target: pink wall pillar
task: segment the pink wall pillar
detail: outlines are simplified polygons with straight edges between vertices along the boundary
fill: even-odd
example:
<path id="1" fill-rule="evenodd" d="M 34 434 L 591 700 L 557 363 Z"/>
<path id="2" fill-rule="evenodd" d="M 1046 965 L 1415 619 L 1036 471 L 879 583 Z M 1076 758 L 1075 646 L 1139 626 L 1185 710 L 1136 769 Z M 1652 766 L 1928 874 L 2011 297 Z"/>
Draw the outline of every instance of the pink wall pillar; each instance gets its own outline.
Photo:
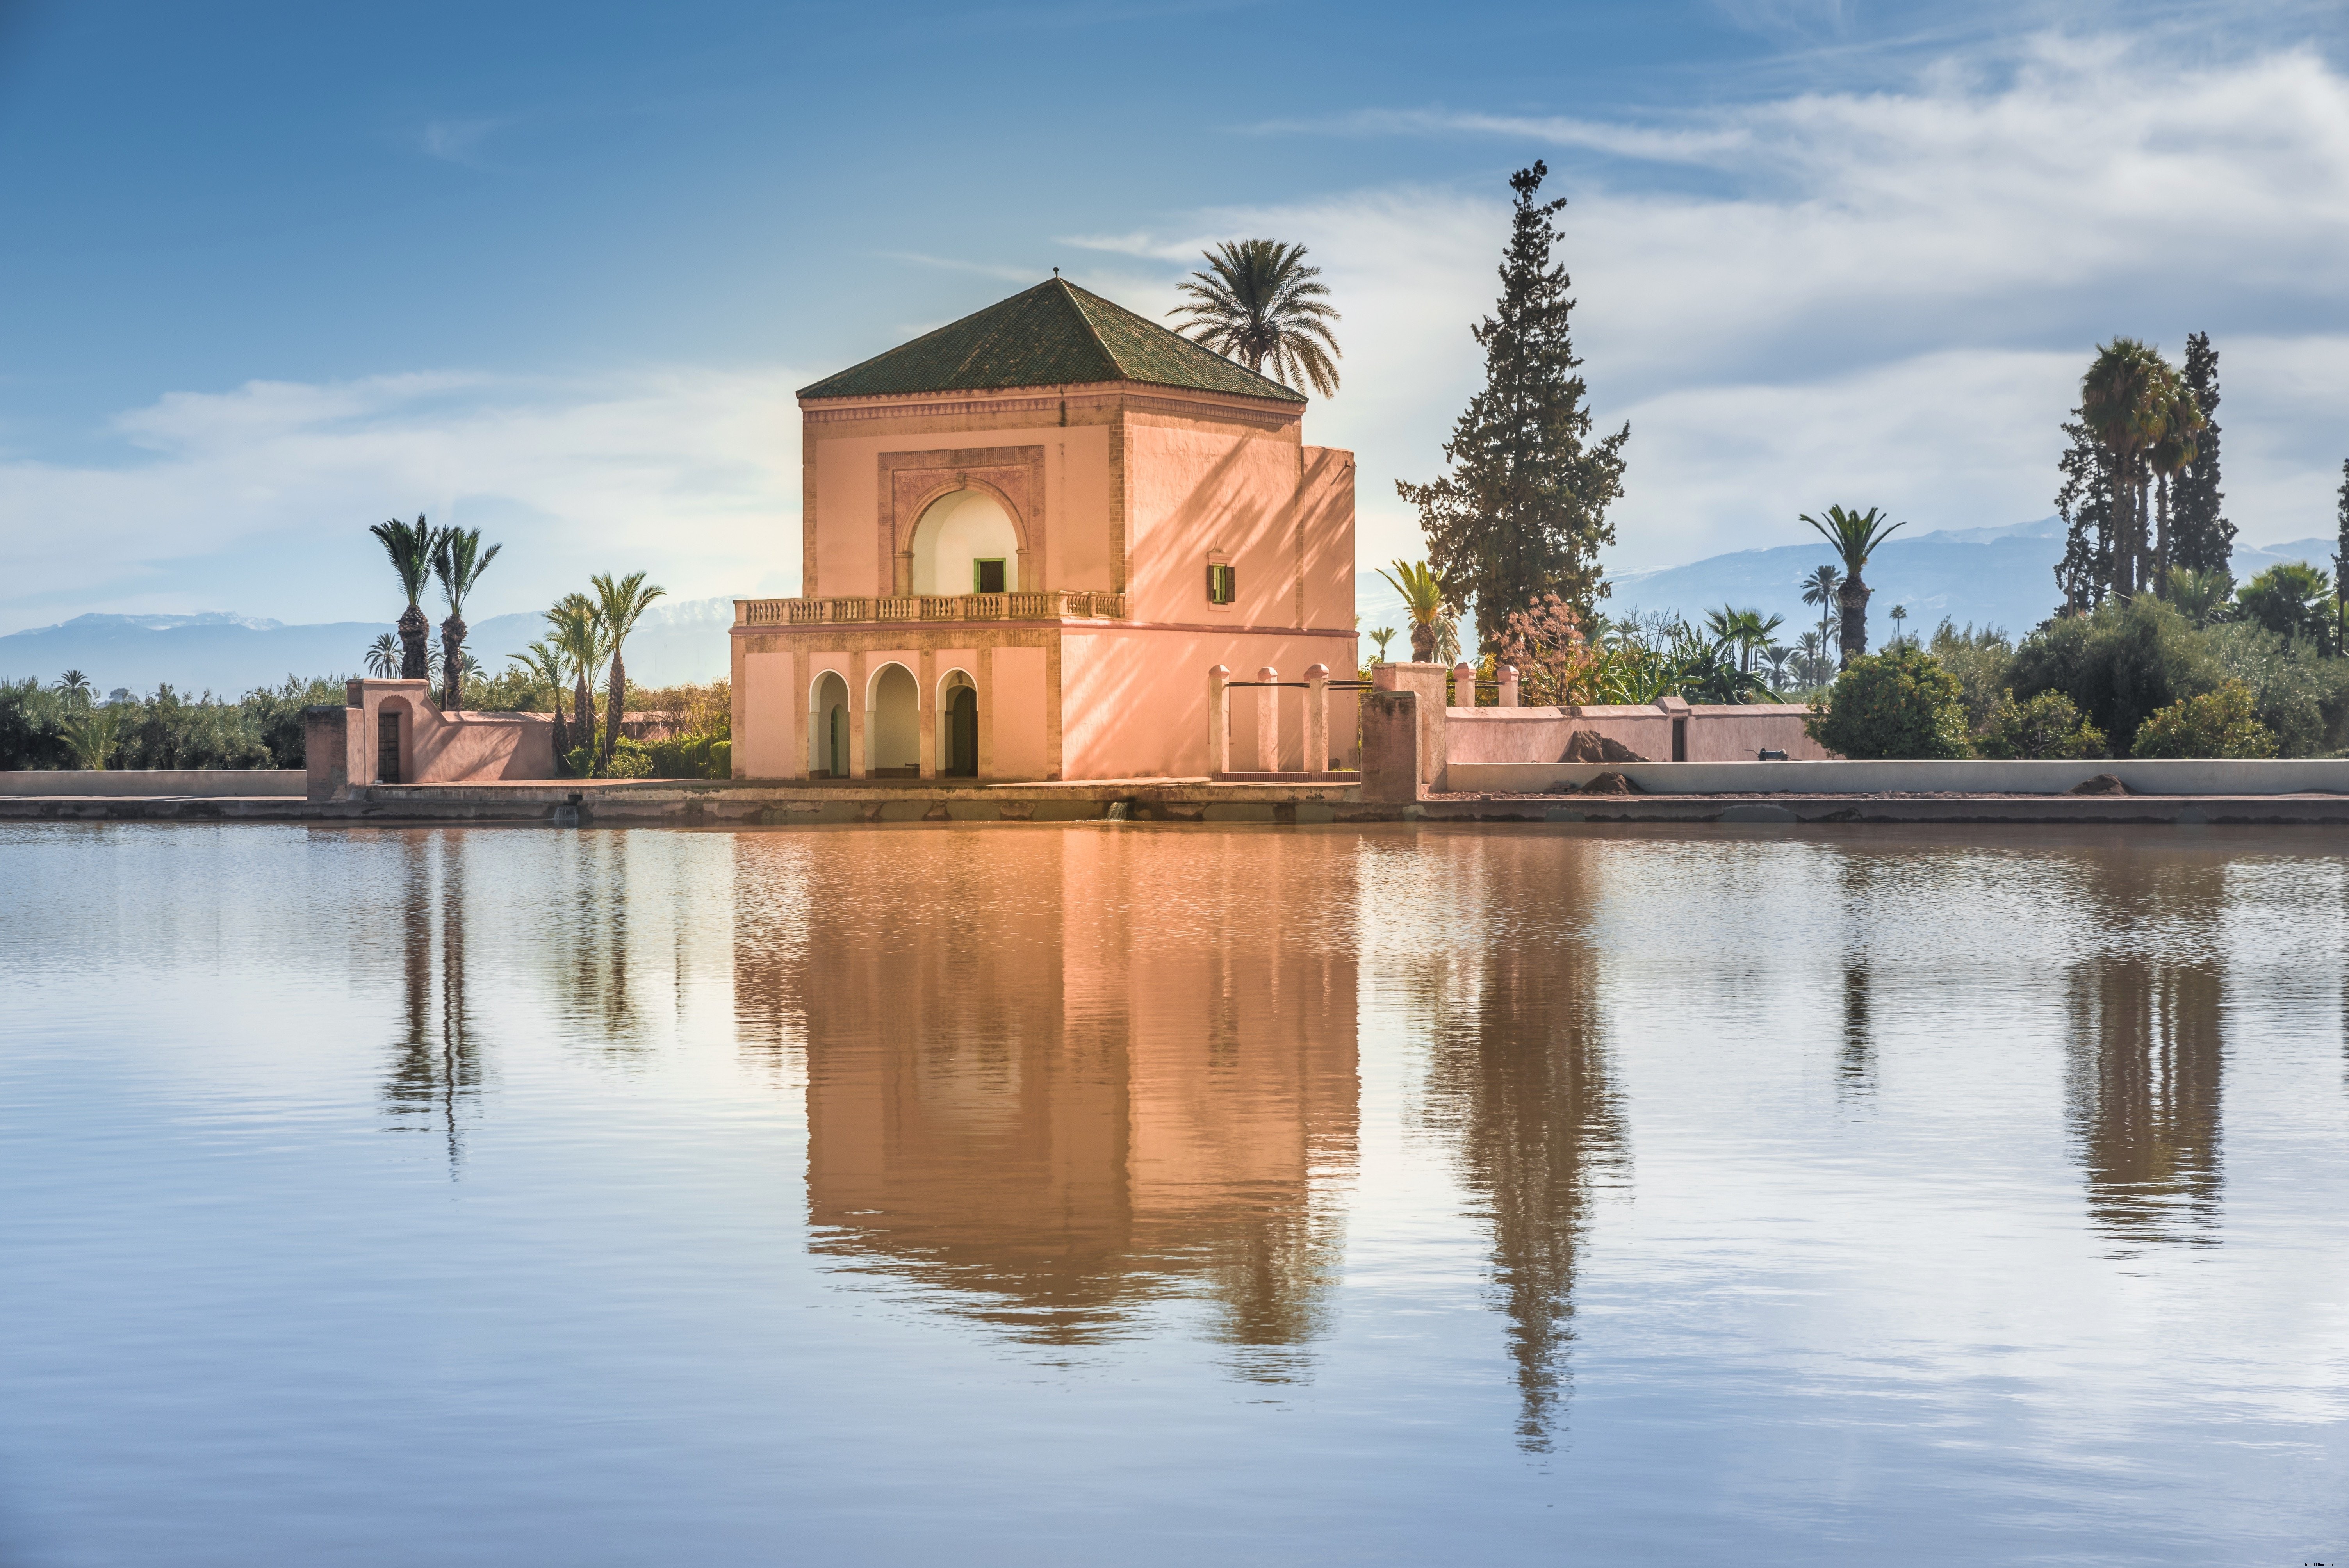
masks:
<path id="1" fill-rule="evenodd" d="M 1278 684 L 1279 676 L 1276 667 L 1266 665 L 1259 669 L 1257 679 L 1260 684 L 1257 727 L 1257 769 L 1267 772 L 1279 772 Z"/>
<path id="2" fill-rule="evenodd" d="M 1503 664 L 1496 666 L 1497 707 L 1516 708 L 1519 705 L 1518 670 L 1512 665 Z"/>
<path id="3" fill-rule="evenodd" d="M 1453 667 L 1453 691 L 1451 707 L 1472 707 L 1475 705 L 1475 666 L 1462 661 Z"/>
<path id="4" fill-rule="evenodd" d="M 1208 670 L 1208 771 L 1212 776 L 1230 771 L 1229 668 L 1218 663 Z"/>
<path id="5" fill-rule="evenodd" d="M 1307 686 L 1304 721 L 1304 750 L 1301 761 L 1307 773 L 1319 773 L 1330 768 L 1329 695 L 1329 672 L 1326 665 L 1317 663 L 1309 666 L 1305 673 Z"/>

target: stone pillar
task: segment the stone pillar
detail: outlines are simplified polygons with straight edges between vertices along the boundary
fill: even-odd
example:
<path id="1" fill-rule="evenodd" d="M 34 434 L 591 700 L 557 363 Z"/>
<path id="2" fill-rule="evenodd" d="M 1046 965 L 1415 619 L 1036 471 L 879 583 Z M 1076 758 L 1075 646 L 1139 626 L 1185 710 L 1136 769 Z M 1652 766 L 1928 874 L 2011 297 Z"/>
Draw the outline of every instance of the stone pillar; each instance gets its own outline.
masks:
<path id="1" fill-rule="evenodd" d="M 1376 691 L 1410 691 L 1415 695 L 1418 732 L 1416 753 L 1421 789 L 1440 789 L 1445 760 L 1447 732 L 1444 666 L 1432 663 L 1389 663 L 1374 667 L 1372 678 Z M 1369 734 L 1365 729 L 1365 768 L 1368 769 Z"/>
<path id="2" fill-rule="evenodd" d="M 1361 793 L 1365 801 L 1410 802 L 1423 798 L 1424 771 L 1421 751 L 1420 692 L 1402 688 L 1381 688 L 1362 698 L 1363 752 Z"/>
<path id="3" fill-rule="evenodd" d="M 1230 738 L 1228 686 L 1231 671 L 1218 663 L 1208 671 L 1208 700 L 1207 770 L 1212 777 L 1230 771 Z"/>
<path id="4" fill-rule="evenodd" d="M 851 653 L 846 685 L 848 688 L 846 706 L 849 722 L 849 777 L 853 781 L 867 778 L 866 743 L 873 717 L 866 707 L 870 697 L 865 653 L 858 651 Z"/>
<path id="5" fill-rule="evenodd" d="M 936 778 L 939 772 L 936 740 L 937 715 L 935 688 L 936 674 L 936 651 L 925 646 L 917 654 L 917 776 L 925 780 Z"/>
<path id="6" fill-rule="evenodd" d="M 1452 671 L 1453 686 L 1451 706 L 1461 707 L 1475 707 L 1476 677 L 1475 665 L 1464 662 L 1455 664 Z"/>
<path id="7" fill-rule="evenodd" d="M 364 712 L 351 706 L 321 705 L 305 707 L 305 796 L 312 802 L 346 799 L 348 788 L 349 732 L 353 719 Z"/>
<path id="8" fill-rule="evenodd" d="M 1257 769 L 1265 772 L 1279 772 L 1278 693 L 1278 672 L 1272 665 L 1262 666 L 1257 675 L 1260 699 L 1257 715 Z"/>
<path id="9" fill-rule="evenodd" d="M 1331 761 L 1330 755 L 1329 671 L 1326 665 L 1318 663 L 1309 666 L 1305 673 L 1307 690 L 1305 695 L 1303 769 L 1308 774 L 1318 774 L 1330 769 Z"/>
<path id="10" fill-rule="evenodd" d="M 1496 666 L 1497 707 L 1515 708 L 1519 706 L 1519 680 L 1517 668 L 1512 665 L 1503 664 Z"/>

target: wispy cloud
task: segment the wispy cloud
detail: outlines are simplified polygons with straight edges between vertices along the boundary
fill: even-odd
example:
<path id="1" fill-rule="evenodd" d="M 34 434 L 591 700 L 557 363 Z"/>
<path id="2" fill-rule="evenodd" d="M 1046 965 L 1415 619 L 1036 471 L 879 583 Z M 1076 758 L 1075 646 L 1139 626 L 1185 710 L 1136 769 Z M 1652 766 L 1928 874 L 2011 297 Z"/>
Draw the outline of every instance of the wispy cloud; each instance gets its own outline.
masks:
<path id="1" fill-rule="evenodd" d="M 419 145 L 430 157 L 470 167 L 482 167 L 481 146 L 492 134 L 512 122 L 511 117 L 440 118 L 426 122 L 419 134 Z"/>
<path id="2" fill-rule="evenodd" d="M 1412 109 L 1368 109 L 1317 119 L 1272 119 L 1247 128 L 1257 134 L 1314 134 L 1359 137 L 1451 135 L 1499 138 L 1542 146 L 1580 148 L 1630 159 L 1668 163 L 1722 163 L 1752 148 L 1753 131 L 1741 125 L 1691 129 L 1660 129 L 1559 116 L 1517 116 L 1430 108 Z"/>

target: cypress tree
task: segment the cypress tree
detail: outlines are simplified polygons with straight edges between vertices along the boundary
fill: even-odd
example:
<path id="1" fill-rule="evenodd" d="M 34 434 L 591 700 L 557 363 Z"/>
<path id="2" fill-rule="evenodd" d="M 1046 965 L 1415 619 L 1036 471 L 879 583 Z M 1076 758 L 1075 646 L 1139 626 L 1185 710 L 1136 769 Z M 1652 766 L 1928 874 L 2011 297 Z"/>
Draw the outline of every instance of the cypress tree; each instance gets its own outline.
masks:
<path id="1" fill-rule="evenodd" d="M 2349 602 L 2349 460 L 2344 460 L 2343 467 L 2344 480 L 2337 495 L 2336 517 L 2337 522 L 2336 555 L 2333 559 L 2336 604 L 2335 629 L 2335 649 L 2340 652 L 2349 652 L 2349 614 L 2344 614 L 2344 602 Z"/>
<path id="2" fill-rule="evenodd" d="M 2225 573 L 2229 569 L 2236 527 L 2223 516 L 2220 463 L 2220 427 L 2214 416 L 2221 397 L 2217 375 L 2219 357 L 2205 332 L 2189 335 L 2183 367 L 2183 380 L 2205 419 L 2204 428 L 2194 436 L 2195 459 L 2179 470 L 2174 482 L 2173 544 L 2168 556 L 2172 564 L 2199 572 Z"/>
<path id="3" fill-rule="evenodd" d="M 2116 532 L 2116 469 L 2111 452 L 2093 434 L 2075 407 L 2072 418 L 2062 427 L 2070 443 L 2058 463 L 2062 481 L 2055 498 L 2056 510 L 2066 525 L 2066 552 L 2054 571 L 2064 596 L 2064 613 L 2084 613 L 2098 605 L 2111 588 L 2120 543 Z"/>
<path id="4" fill-rule="evenodd" d="M 1512 615 L 1549 593 L 1563 598 L 1586 622 L 1605 589 L 1596 557 L 1615 535 L 1606 510 L 1620 494 L 1628 426 L 1594 444 L 1588 441 L 1593 423 L 1570 338 L 1570 282 L 1563 264 L 1553 264 L 1554 217 L 1567 201 L 1535 201 L 1547 168 L 1539 160 L 1510 178 L 1516 200 L 1496 310 L 1472 331 L 1486 354 L 1487 381 L 1460 417 L 1443 453 L 1452 471 L 1425 486 L 1398 481 L 1399 494 L 1419 509 L 1433 565 L 1454 610 L 1474 598 L 1481 639 L 1490 642 Z"/>

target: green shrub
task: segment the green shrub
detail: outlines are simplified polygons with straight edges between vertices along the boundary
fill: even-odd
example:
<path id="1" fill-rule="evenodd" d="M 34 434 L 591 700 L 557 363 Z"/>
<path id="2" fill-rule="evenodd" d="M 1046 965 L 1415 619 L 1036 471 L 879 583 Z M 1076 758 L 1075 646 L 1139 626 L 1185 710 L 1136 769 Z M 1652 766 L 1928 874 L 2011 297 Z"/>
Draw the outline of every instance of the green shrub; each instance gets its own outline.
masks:
<path id="1" fill-rule="evenodd" d="M 2069 698 L 2055 691 L 2044 692 L 2018 705 L 2010 690 L 1977 734 L 1976 749 L 1982 757 L 2002 759 L 2075 759 L 2107 756 L 2106 735 L 2084 717 Z"/>
<path id="2" fill-rule="evenodd" d="M 2127 753 L 2145 717 L 2180 699 L 2214 689 L 2226 676 L 2211 641 L 2172 605 L 2146 594 L 2128 602 L 2109 600 L 2091 614 L 2059 616 L 2033 634 L 2017 648 L 2011 673 L 2012 690 L 2024 701 L 2048 690 L 2062 693 L 2107 738 L 2116 753 Z"/>
<path id="3" fill-rule="evenodd" d="M 2214 627 L 2208 634 L 2224 675 L 2240 681 L 2252 690 L 2258 720 L 2276 734 L 2281 755 L 2291 757 L 2323 756 L 2340 749 L 2349 727 L 2349 660 L 2326 655 L 2313 638 L 2286 638 L 2255 624 L 2240 623 Z"/>
<path id="4" fill-rule="evenodd" d="M 1922 650 L 1904 643 L 1889 651 L 1854 660 L 1830 689 L 1824 710 L 1816 710 L 1806 725 L 1807 734 L 1831 750 L 1849 758 L 1948 758 L 1968 755 L 1962 694 L 1958 680 Z"/>
<path id="5" fill-rule="evenodd" d="M 2331 579 L 2325 572 L 2302 562 L 2281 562 L 2256 575 L 2236 593 L 2236 604 L 2242 617 L 2282 637 L 2322 645 L 2325 641 L 2333 618 Z"/>
<path id="6" fill-rule="evenodd" d="M 2015 647 L 2003 632 L 1992 627 L 1976 628 L 1970 624 L 1961 630 L 1944 618 L 1932 635 L 1927 651 L 1959 682 L 1969 731 L 1980 731 L 1990 723 L 2003 701 L 2013 700 L 2009 686 Z"/>
<path id="7" fill-rule="evenodd" d="M 2215 689 L 2168 706 L 2149 716 L 2139 728 L 2132 754 L 2138 758 L 2273 758 L 2277 752 L 2276 736 L 2256 717 L 2254 694 L 2243 682 L 2229 680 Z"/>
<path id="8" fill-rule="evenodd" d="M 667 779 L 699 779 L 729 777 L 725 769 L 730 765 L 730 741 L 718 735 L 698 734 L 650 742 L 647 747 L 653 771 L 650 776 Z M 713 751 L 725 747 L 729 761 L 713 764 Z"/>
<path id="9" fill-rule="evenodd" d="M 706 776 L 714 779 L 731 779 L 731 738 L 721 738 L 713 741 L 710 748 L 709 770 Z"/>

